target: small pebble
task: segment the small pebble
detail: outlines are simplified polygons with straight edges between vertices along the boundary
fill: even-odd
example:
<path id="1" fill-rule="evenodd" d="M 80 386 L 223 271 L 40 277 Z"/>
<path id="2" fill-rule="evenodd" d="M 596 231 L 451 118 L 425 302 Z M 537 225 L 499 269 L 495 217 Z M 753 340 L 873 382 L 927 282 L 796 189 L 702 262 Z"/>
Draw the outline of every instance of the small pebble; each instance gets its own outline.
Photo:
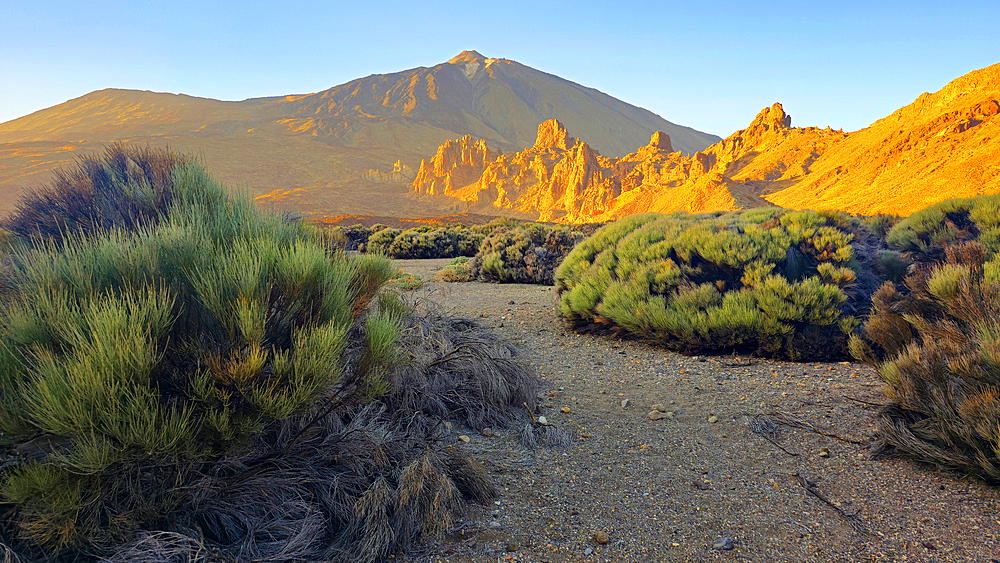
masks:
<path id="1" fill-rule="evenodd" d="M 593 554 L 593 549 L 589 547 L 584 550 L 583 554 L 586 556 Z"/>
<path id="2" fill-rule="evenodd" d="M 507 542 L 506 550 L 509 552 L 514 552 L 518 551 L 520 547 L 519 543 L 515 540 L 511 540 Z"/>
<path id="3" fill-rule="evenodd" d="M 459 441 L 464 442 L 469 442 L 470 440 L 470 438 L 468 436 L 464 435 L 460 435 L 458 438 Z"/>
<path id="4" fill-rule="evenodd" d="M 628 408 L 630 405 L 630 400 L 628 399 L 623 399 L 620 404 L 621 404 L 621 408 Z"/>
<path id="5" fill-rule="evenodd" d="M 565 389 L 565 387 L 561 386 L 559 387 L 558 388 L 559 391 L 564 391 Z"/>
<path id="6" fill-rule="evenodd" d="M 680 544 L 676 542 L 672 542 L 672 547 L 680 547 Z"/>
<path id="7" fill-rule="evenodd" d="M 652 410 L 647 416 L 650 420 L 654 421 L 662 419 L 667 417 L 666 413 L 658 412 L 660 411 Z"/>
<path id="8" fill-rule="evenodd" d="M 547 418 L 544 416 L 539 416 L 537 419 L 538 424 L 544 426 L 548 424 Z"/>
<path id="9" fill-rule="evenodd" d="M 602 545 L 606 544 L 611 540 L 608 534 L 602 530 L 598 530 L 600 531 L 595 532 L 594 537 L 595 542 Z"/>
<path id="10" fill-rule="evenodd" d="M 657 403 L 651 406 L 651 410 L 657 411 L 660 412 L 665 412 L 667 411 L 666 407 L 662 404 Z"/>
<path id="11" fill-rule="evenodd" d="M 819 457 L 823 457 L 825 458 L 830 456 L 830 450 L 828 447 L 824 447 L 819 449 L 818 455 Z"/>
<path id="12" fill-rule="evenodd" d="M 560 409 L 560 412 L 565 413 L 570 413 L 571 411 L 570 407 L 567 406 Z"/>
<path id="13" fill-rule="evenodd" d="M 734 548 L 734 544 L 732 540 L 728 537 L 723 537 L 716 540 L 713 544 L 713 549 L 718 550 L 731 550 Z"/>
<path id="14" fill-rule="evenodd" d="M 487 427 L 483 428 L 481 432 L 484 437 L 490 437 L 494 435 L 494 433 L 492 429 Z"/>
<path id="15" fill-rule="evenodd" d="M 719 419 L 717 416 L 713 415 L 708 418 L 708 422 L 713 423 L 717 423 Z"/>

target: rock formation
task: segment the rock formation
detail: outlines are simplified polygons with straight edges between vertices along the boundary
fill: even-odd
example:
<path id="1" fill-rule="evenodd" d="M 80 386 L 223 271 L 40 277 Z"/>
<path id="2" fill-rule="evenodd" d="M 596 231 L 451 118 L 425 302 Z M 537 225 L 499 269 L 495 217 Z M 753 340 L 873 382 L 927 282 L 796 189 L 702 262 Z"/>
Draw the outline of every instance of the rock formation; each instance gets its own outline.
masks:
<path id="1" fill-rule="evenodd" d="M 782 144 L 788 136 L 797 136 L 779 103 L 761 113 L 752 125 L 702 152 L 687 156 L 673 150 L 671 138 L 661 131 L 654 132 L 649 143 L 620 158 L 605 158 L 582 140 L 572 137 L 560 122 L 551 119 L 540 124 L 535 143 L 529 149 L 499 157 L 483 166 L 478 177 L 470 181 L 468 173 L 479 167 L 464 167 L 461 179 L 438 176 L 415 179 L 413 189 L 419 194 L 451 197 L 461 202 L 457 207 L 476 212 L 495 212 L 537 220 L 575 223 L 612 220 L 629 214 L 650 211 L 681 211 L 698 212 L 769 204 L 731 180 L 729 172 L 742 170 L 741 159 L 755 151 Z M 440 170 L 436 163 L 455 149 L 448 143 L 441 147 L 431 164 L 422 164 L 421 168 Z M 462 139 L 458 144 L 469 145 L 472 139 Z M 445 191 L 438 191 L 433 186 L 449 186 Z"/>
<path id="2" fill-rule="evenodd" d="M 448 192 L 432 192 L 451 200 L 455 208 L 487 213 L 500 213 L 544 221 L 579 222 L 605 221 L 644 211 L 681 211 L 700 212 L 772 205 L 796 208 L 834 209 L 863 214 L 908 214 L 944 199 L 1000 192 L 1000 63 L 957 79 L 935 94 L 923 94 L 916 101 L 867 128 L 851 133 L 813 127 L 795 128 L 780 103 L 763 109 L 749 126 L 689 157 L 673 150 L 669 135 L 655 131 L 648 145 L 619 158 L 604 158 L 583 140 L 572 137 L 560 123 L 551 119 L 540 124 L 534 145 L 523 151 L 505 155 L 483 165 L 479 177 L 471 179 L 479 164 L 452 178 L 436 177 L 437 185 L 449 185 Z M 421 194 L 432 193 L 415 182 L 412 187 Z"/>

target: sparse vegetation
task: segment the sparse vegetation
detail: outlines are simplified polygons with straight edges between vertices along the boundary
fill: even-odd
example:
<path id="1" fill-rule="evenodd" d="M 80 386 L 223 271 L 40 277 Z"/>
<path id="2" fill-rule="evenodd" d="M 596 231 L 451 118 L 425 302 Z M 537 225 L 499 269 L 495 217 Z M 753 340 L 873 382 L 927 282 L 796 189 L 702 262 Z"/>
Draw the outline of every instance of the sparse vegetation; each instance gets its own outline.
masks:
<path id="1" fill-rule="evenodd" d="M 847 356 L 847 339 L 859 323 L 851 311 L 865 311 L 873 284 L 855 252 L 856 233 L 868 239 L 867 232 L 842 214 L 762 209 L 724 214 L 694 215 L 681 214 L 632 216 L 609 225 L 579 245 L 567 257 L 556 274 L 563 316 L 578 326 L 616 328 L 685 353 L 738 350 L 794 359 L 832 359 Z M 869 262 L 872 253 L 866 248 L 864 260 Z"/>
<path id="2" fill-rule="evenodd" d="M 880 453 L 907 456 L 923 462 L 976 475 L 994 483 L 1000 483 L 1000 284 L 986 276 L 987 250 L 980 242 L 966 241 L 945 246 L 946 261 L 933 265 L 919 265 L 906 279 L 901 289 L 888 282 L 873 295 L 873 312 L 863 328 L 863 338 L 855 336 L 851 342 L 852 353 L 875 367 L 884 382 L 890 404 L 881 411 L 878 432 Z"/>
<path id="3" fill-rule="evenodd" d="M 142 561 L 217 559 L 241 561 L 380 560 L 424 534 L 442 533 L 465 498 L 484 502 L 496 494 L 483 467 L 458 452 L 439 447 L 433 432 L 443 417 L 470 424 L 521 427 L 535 403 L 536 377 L 514 349 L 473 323 L 417 314 L 386 286 L 395 271 L 386 259 L 374 256 L 345 257 L 314 229 L 258 212 L 248 200 L 230 196 L 194 162 L 157 152 L 115 147 L 25 200 L 7 226 L 21 238 L 9 257 L 0 334 L 0 551 L 17 550 L 23 559 Z M 82 202 L 103 202 L 100 213 L 58 214 Z M 144 206 L 127 198 L 143 199 L 157 193 L 156 205 Z M 158 172 L 155 190 L 150 185 L 147 167 Z"/>
<path id="4" fill-rule="evenodd" d="M 345 241 L 345 249 L 383 255 L 397 259 L 456 258 L 438 277 L 445 281 L 471 281 L 475 279 L 504 283 L 532 283 L 552 285 L 555 269 L 573 246 L 595 230 L 593 225 L 574 227 L 554 227 L 502 218 L 498 218 L 485 225 L 437 227 L 424 226 L 403 230 L 383 225 L 375 225 L 368 229 L 360 225 L 327 229 L 329 234 L 325 237 L 332 241 Z"/>

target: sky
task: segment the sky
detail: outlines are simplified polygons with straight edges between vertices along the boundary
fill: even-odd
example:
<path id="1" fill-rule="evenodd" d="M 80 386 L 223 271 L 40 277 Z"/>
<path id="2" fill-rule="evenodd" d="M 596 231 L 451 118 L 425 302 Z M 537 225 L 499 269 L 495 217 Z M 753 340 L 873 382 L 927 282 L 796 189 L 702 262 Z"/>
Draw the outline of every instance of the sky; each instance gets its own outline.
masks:
<path id="1" fill-rule="evenodd" d="M 998 1 L 914 2 L 740 2 L 602 1 L 540 2 L 533 0 L 406 2 L 381 1 L 214 2 L 210 0 L 110 1 L 3 0 L 0 4 L 0 123 L 100 89 L 121 88 L 179 93 L 224 100 L 317 92 L 364 76 L 438 64 L 469 48 L 489 57 L 510 59 L 601 91 L 651 111 L 672 122 L 724 136 L 748 125 L 760 109 L 780 101 L 796 126 L 820 126 L 853 132 L 968 72 L 1000 62 L 1000 25 L 996 24 Z"/>

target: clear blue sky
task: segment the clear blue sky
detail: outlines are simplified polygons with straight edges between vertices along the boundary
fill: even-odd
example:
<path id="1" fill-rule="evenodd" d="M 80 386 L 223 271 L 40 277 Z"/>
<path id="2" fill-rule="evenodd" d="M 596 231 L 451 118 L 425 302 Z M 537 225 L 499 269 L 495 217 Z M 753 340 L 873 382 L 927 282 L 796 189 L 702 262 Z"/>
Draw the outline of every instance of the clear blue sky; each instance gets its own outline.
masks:
<path id="1" fill-rule="evenodd" d="M 214 2 L 210 0 L 106 1 L 3 0 L 0 4 L 0 123 L 99 89 L 113 87 L 180 93 L 226 100 L 318 91 L 373 73 L 386 73 L 444 62 L 464 49 L 474 49 L 488 57 L 507 58 L 594 88 L 654 112 L 671 121 L 723 136 L 747 125 L 760 109 L 780 100 L 798 126 L 817 125 L 856 130 L 969 71 L 1000 62 L 1000 27 L 997 0 L 944 2 L 807 1 L 754 4 L 747 2 L 592 1 L 390 2 L 386 1 Z"/>

